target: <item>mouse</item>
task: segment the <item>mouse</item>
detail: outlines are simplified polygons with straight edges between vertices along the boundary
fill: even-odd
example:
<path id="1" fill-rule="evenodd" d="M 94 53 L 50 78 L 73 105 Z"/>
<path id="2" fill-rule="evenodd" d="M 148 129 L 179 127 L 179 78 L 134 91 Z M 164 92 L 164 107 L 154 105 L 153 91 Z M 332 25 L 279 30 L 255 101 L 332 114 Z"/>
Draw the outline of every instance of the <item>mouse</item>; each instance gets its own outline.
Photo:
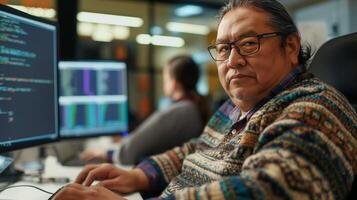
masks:
<path id="1" fill-rule="evenodd" d="M 48 200 L 52 200 L 56 194 L 64 188 L 64 186 L 60 187 L 59 190 L 58 188 L 56 192 L 52 194 Z"/>

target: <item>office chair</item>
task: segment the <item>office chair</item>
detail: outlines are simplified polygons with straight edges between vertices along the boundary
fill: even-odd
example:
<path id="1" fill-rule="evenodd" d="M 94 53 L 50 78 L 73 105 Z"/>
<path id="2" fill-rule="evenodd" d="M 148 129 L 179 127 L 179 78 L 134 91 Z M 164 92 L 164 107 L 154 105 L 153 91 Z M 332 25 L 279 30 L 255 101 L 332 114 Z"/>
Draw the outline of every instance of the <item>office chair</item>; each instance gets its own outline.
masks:
<path id="1" fill-rule="evenodd" d="M 357 83 L 356 85 L 357 77 L 357 32 L 350 34 L 334 38 L 328 41 L 321 46 L 316 53 L 309 67 L 310 72 L 314 74 L 322 80 L 331 85 L 344 94 L 356 110 L 357 108 Z"/>
<path id="2" fill-rule="evenodd" d="M 356 111 L 357 109 L 357 41 L 357 33 L 354 33 L 342 36 L 330 40 L 323 44 L 318 50 L 314 56 L 308 70 L 314 74 L 322 80 L 329 84 L 333 86 L 345 95 L 349 101 L 353 106 Z M 350 192 L 346 199 L 350 200 L 354 199 L 355 200 L 357 199 L 357 178 L 355 175 L 351 191 Z"/>

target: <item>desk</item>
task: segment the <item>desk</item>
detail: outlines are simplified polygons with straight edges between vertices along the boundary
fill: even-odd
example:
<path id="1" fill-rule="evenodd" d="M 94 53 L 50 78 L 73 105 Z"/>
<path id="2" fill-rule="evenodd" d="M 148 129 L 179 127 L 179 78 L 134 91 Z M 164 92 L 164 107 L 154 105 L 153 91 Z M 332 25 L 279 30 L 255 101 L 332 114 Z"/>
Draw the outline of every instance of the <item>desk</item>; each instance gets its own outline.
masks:
<path id="1" fill-rule="evenodd" d="M 11 188 L 0 193 L 0 200 L 47 200 L 51 195 L 48 194 L 34 188 L 26 187 L 19 187 L 17 188 Z M 71 167 L 63 166 L 57 163 L 53 158 L 50 158 L 45 160 L 45 166 L 44 177 L 67 177 L 73 182 L 75 178 L 82 169 L 82 167 Z M 19 181 L 12 185 L 32 185 L 53 193 L 58 189 L 64 185 L 59 183 L 36 183 L 28 181 Z M 138 193 L 134 193 L 129 195 L 123 196 L 129 200 L 142 200 L 142 196 Z M 119 166 L 125 168 L 129 168 L 131 167 L 125 166 Z"/>

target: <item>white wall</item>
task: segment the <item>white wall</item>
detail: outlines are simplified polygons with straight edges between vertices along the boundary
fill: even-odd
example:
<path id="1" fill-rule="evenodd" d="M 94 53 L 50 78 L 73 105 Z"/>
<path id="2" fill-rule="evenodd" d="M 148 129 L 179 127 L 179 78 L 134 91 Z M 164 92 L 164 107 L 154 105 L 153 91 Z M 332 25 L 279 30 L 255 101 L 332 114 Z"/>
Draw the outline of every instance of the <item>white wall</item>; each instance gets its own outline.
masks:
<path id="1" fill-rule="evenodd" d="M 301 32 L 303 40 L 307 41 L 312 44 L 313 48 L 318 48 L 321 44 L 327 40 L 337 36 L 344 35 L 353 32 L 357 31 L 357 0 L 332 0 L 330 1 L 324 2 L 317 4 L 311 5 L 298 10 L 294 13 L 294 17 Z"/>

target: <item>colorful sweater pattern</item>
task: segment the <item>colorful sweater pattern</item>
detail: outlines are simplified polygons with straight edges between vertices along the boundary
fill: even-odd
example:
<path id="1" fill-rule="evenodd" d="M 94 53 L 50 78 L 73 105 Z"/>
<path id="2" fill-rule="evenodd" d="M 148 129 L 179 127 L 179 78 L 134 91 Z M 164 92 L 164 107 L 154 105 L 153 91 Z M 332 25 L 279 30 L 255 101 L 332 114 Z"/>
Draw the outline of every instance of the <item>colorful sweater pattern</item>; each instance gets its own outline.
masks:
<path id="1" fill-rule="evenodd" d="M 267 102 L 257 111 L 252 116 L 241 130 L 236 129 L 236 123 L 228 116 L 235 107 L 231 101 L 227 101 L 211 118 L 200 137 L 172 150 L 143 161 L 137 167 L 142 168 L 149 178 L 152 192 L 162 191 L 160 199 L 326 199 L 344 199 L 350 190 L 354 177 L 357 173 L 357 116 L 356 112 L 339 92 L 308 73 L 303 73 L 286 88 Z"/>

